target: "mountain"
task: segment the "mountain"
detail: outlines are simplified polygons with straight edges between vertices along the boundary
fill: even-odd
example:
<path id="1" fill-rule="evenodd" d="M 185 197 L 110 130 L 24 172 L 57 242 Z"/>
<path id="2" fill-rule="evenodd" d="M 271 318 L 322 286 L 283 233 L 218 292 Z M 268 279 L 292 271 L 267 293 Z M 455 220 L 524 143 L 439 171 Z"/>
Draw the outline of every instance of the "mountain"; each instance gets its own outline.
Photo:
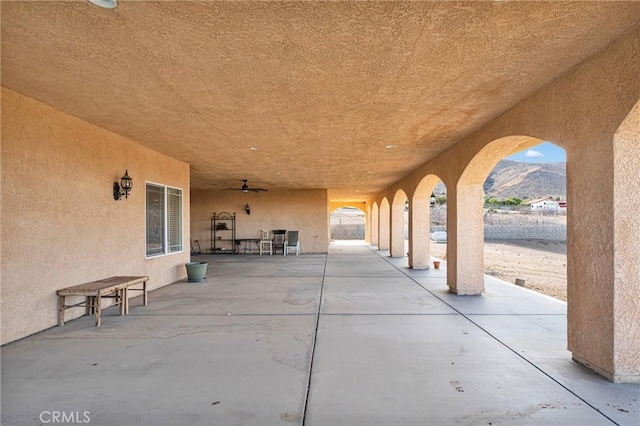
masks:
<path id="1" fill-rule="evenodd" d="M 562 162 L 536 163 L 530 163 L 507 160 L 501 160 L 490 174 L 485 182 L 483 188 L 486 196 L 502 199 L 512 197 L 533 199 L 548 196 L 559 197 L 566 200 L 566 163 Z"/>

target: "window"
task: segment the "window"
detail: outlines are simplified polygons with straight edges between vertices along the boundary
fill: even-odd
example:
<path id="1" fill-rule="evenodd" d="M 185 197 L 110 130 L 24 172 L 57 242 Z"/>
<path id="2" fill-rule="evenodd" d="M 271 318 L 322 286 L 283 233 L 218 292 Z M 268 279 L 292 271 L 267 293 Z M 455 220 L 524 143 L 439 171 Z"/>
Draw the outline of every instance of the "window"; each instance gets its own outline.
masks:
<path id="1" fill-rule="evenodd" d="M 147 183 L 146 188 L 146 255 L 149 257 L 182 251 L 183 246 L 182 189 L 173 188 L 155 184 Z"/>

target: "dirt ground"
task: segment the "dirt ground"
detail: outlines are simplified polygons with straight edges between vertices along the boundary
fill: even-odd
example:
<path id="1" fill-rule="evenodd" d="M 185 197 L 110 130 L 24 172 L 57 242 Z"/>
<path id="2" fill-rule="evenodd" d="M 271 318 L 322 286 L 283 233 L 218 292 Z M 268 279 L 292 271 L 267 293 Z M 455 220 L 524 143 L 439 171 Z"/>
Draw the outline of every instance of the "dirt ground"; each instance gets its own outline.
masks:
<path id="1" fill-rule="evenodd" d="M 566 277 L 566 243 L 562 242 L 531 240 L 504 240 L 485 242 L 485 273 L 507 282 L 514 283 L 516 278 L 525 279 L 525 287 L 559 299 L 566 301 L 567 286 Z M 566 216 L 560 215 L 519 214 L 518 212 L 500 211 L 486 213 L 484 219 L 485 223 L 490 224 L 518 225 L 543 224 L 566 224 Z M 346 210 L 341 209 L 334 211 L 331 215 L 331 224 L 338 223 L 347 224 L 364 222 L 364 213 L 356 209 Z M 431 242 L 431 256 L 446 260 L 446 244 Z M 431 220 L 436 224 L 446 224 L 446 209 L 439 208 L 431 210 Z"/>
<path id="2" fill-rule="evenodd" d="M 508 241 L 485 242 L 484 257 L 485 273 L 507 282 L 514 283 L 516 278 L 525 279 L 525 287 L 559 299 L 566 301 L 567 297 L 566 262 L 566 242 L 527 240 L 510 240 Z M 431 256 L 446 260 L 446 244 L 431 241 Z"/>

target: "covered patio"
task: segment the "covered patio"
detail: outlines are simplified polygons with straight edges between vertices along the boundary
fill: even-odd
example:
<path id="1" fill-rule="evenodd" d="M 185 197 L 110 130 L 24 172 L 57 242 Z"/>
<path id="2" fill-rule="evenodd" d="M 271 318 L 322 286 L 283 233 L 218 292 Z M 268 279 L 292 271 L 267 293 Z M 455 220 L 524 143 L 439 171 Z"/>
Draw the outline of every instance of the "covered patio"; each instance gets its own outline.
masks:
<path id="1" fill-rule="evenodd" d="M 89 1 L 17 1 L 1 1 L 2 71 L 0 248 L 2 377 L 2 425 L 72 422 L 110 425 L 254 425 L 577 424 L 638 424 L 640 377 L 640 214 L 640 2 L 400 1 L 395 2 L 225 1 L 118 1 L 116 8 L 102 8 Z M 484 276 L 483 182 L 500 159 L 547 141 L 566 150 L 567 201 L 567 305 Z M 105 302 L 101 328 L 79 308 L 70 309 L 66 326 L 57 328 L 57 291 L 115 276 L 149 277 L 150 305 L 141 306 L 131 299 L 131 315 L 121 317 Z M 299 232 L 300 256 L 213 256 L 223 238 L 227 244 L 257 239 L 263 229 Z M 447 263 L 439 270 L 431 269 L 429 196 L 440 181 L 447 187 Z M 330 244 L 329 212 L 339 204 L 364 211 L 366 245 L 349 246 Z M 206 284 L 187 283 L 185 267 L 195 240 L 211 266 Z M 216 235 L 216 215 L 225 212 L 234 218 L 225 236 Z M 405 250 L 405 208 L 409 247 Z"/>
<path id="2" fill-rule="evenodd" d="M 293 256 L 195 256 L 210 263 L 206 283 L 180 282 L 152 291 L 148 307 L 132 299 L 130 315 L 121 317 L 115 307 L 105 311 L 102 328 L 93 327 L 92 317 L 85 317 L 7 345 L 2 349 L 2 425 L 47 424 L 57 412 L 71 413 L 96 425 L 264 425 L 287 424 L 326 425 L 399 425 L 560 424 L 566 425 L 638 424 L 640 385 L 613 384 L 573 361 L 566 345 L 566 303 L 487 277 L 483 297 L 458 297 L 447 290 L 445 262 L 439 270 L 414 270 L 406 268 L 406 261 L 363 243 L 332 243 L 328 254 Z"/>

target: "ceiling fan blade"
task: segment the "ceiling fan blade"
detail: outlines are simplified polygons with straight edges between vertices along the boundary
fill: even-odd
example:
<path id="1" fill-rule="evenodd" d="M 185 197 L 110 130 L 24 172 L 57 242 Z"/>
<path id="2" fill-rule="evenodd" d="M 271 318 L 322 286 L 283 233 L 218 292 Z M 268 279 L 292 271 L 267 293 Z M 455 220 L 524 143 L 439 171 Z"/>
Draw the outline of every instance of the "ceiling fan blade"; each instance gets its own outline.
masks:
<path id="1" fill-rule="evenodd" d="M 265 192 L 269 190 L 262 188 L 252 188 L 248 186 L 247 181 L 247 180 L 242 179 L 243 183 L 241 187 L 239 188 L 224 188 L 221 190 L 232 190 L 246 192 Z"/>

